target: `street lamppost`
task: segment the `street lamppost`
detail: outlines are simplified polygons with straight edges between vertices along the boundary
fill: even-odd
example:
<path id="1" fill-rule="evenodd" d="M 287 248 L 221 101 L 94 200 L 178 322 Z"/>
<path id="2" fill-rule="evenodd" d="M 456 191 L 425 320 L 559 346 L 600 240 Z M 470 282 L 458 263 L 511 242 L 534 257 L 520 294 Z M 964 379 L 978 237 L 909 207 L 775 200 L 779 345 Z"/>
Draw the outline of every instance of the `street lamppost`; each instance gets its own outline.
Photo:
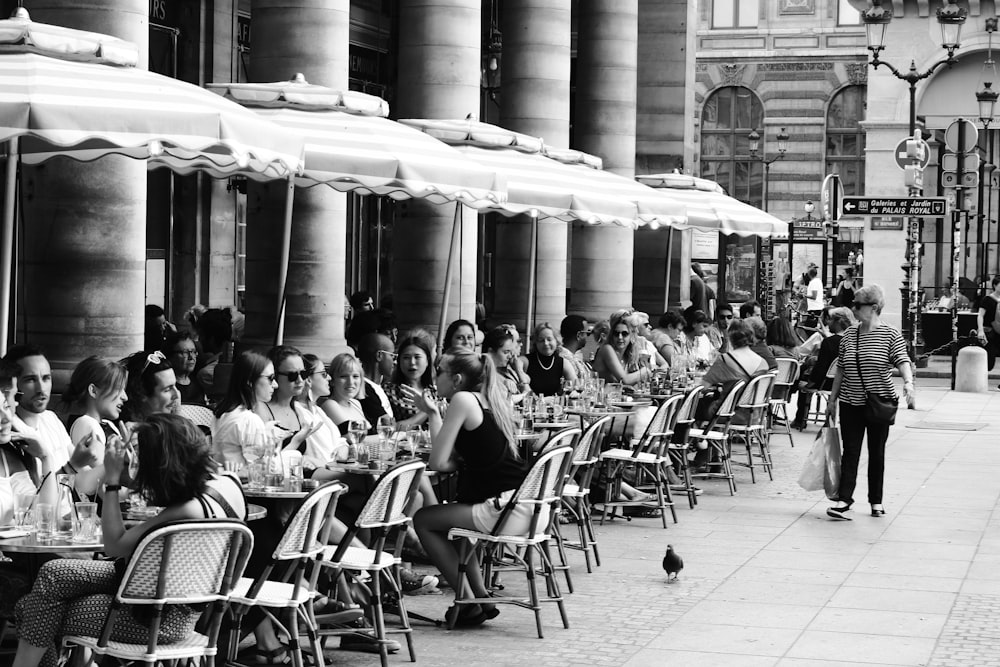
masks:
<path id="1" fill-rule="evenodd" d="M 909 136 L 913 137 L 916 130 L 916 110 L 915 95 L 917 82 L 927 78 L 942 65 L 952 66 L 957 60 L 953 55 L 960 45 L 961 29 L 967 17 L 967 11 L 956 4 L 956 0 L 946 0 L 945 4 L 937 10 L 936 17 L 941 29 L 941 45 L 947 52 L 947 59 L 934 62 L 925 72 L 919 72 L 913 60 L 908 71 L 902 72 L 891 64 L 880 59 L 880 54 L 885 48 L 885 31 L 892 18 L 892 8 L 882 7 L 882 0 L 872 0 L 872 6 L 862 12 L 861 17 L 867 31 L 867 48 L 872 54 L 871 67 L 876 70 L 882 64 L 897 78 L 909 84 Z M 919 255 L 921 223 L 919 218 L 911 218 L 908 223 L 908 229 L 905 258 L 902 267 L 905 273 L 901 290 L 903 317 L 902 330 L 908 346 L 911 359 L 915 361 L 922 350 L 922 338 L 920 334 L 920 314 Z M 908 195 L 915 196 L 921 195 L 921 188 L 910 187 Z"/>
<path id="2" fill-rule="evenodd" d="M 747 136 L 750 156 L 751 160 L 760 161 L 764 166 L 764 176 L 763 187 L 762 208 L 766 213 L 768 209 L 769 171 L 772 163 L 785 157 L 789 137 L 783 126 L 780 131 L 776 136 L 778 147 L 778 154 L 769 159 L 763 154 L 759 155 L 760 142 L 761 136 L 756 130 L 752 130 Z"/>
<path id="3" fill-rule="evenodd" d="M 980 167 L 980 182 L 978 192 L 977 225 L 977 241 L 979 246 L 977 268 L 981 289 L 988 289 L 989 283 L 987 276 L 989 268 L 987 259 L 988 241 L 983 239 L 984 221 L 988 212 L 988 206 L 984 211 L 984 204 L 992 204 L 991 197 L 986 201 L 984 195 L 991 192 L 992 173 L 996 168 L 993 162 L 993 144 L 990 138 L 989 124 L 993 121 L 996 102 L 1000 94 L 991 87 L 997 78 L 996 66 L 992 56 L 992 36 L 999 26 L 997 17 L 985 18 L 985 30 L 988 35 L 988 46 L 987 57 L 983 64 L 981 79 L 984 87 L 975 93 L 979 110 L 979 118 L 982 123 L 986 137 L 988 163 L 982 163 Z"/>

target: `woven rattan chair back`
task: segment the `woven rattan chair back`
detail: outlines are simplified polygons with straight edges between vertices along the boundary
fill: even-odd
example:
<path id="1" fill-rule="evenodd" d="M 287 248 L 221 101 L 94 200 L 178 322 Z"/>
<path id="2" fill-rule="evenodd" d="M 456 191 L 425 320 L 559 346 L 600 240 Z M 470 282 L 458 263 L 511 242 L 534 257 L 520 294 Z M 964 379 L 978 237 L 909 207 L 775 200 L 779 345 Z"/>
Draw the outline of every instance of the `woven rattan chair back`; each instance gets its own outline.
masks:
<path id="1" fill-rule="evenodd" d="M 775 374 L 768 373 L 754 378 L 748 383 L 740 395 L 736 410 L 747 413 L 749 418 L 748 424 L 765 424 L 766 413 L 770 408 L 770 400 L 775 380 Z"/>
<path id="2" fill-rule="evenodd" d="M 671 429 L 676 431 L 678 424 L 690 423 L 694 421 L 696 412 L 703 388 L 702 386 L 695 386 L 683 395 L 683 401 L 675 413 L 673 421 L 671 424 Z"/>
<path id="3" fill-rule="evenodd" d="M 594 422 L 585 430 L 575 446 L 572 461 L 573 467 L 596 463 L 608 429 L 614 418 L 610 416 L 605 416 Z"/>
<path id="4" fill-rule="evenodd" d="M 210 408 L 202 405 L 186 404 L 181 404 L 177 409 L 176 414 L 187 419 L 200 428 L 204 428 L 211 429 L 213 424 L 214 416 Z"/>
<path id="5" fill-rule="evenodd" d="M 272 555 L 273 561 L 283 561 L 313 557 L 320 553 L 325 546 L 324 540 L 320 539 L 320 534 L 327 516 L 332 516 L 339 495 L 348 489 L 343 483 L 331 482 L 317 488 L 304 498 L 286 523 L 283 534 Z"/>
<path id="6" fill-rule="evenodd" d="M 420 479 L 426 467 L 422 461 L 410 461 L 394 465 L 381 475 L 361 511 L 355 525 L 362 530 L 379 527 L 389 527 L 405 523 L 409 520 L 406 511 L 416 495 Z"/>
<path id="7" fill-rule="evenodd" d="M 235 582 L 241 575 L 253 545 L 253 535 L 243 522 L 226 519 L 204 519 L 169 522 L 154 529 L 140 541 L 129 560 L 117 593 L 118 600 L 126 604 L 196 604 L 225 599 Z"/>
<path id="8" fill-rule="evenodd" d="M 772 397 L 779 400 L 787 401 L 791 394 L 792 389 L 798 380 L 800 369 L 800 365 L 797 360 L 789 358 L 776 358 L 777 369 L 774 373 L 775 375 L 774 386 L 772 390 Z"/>

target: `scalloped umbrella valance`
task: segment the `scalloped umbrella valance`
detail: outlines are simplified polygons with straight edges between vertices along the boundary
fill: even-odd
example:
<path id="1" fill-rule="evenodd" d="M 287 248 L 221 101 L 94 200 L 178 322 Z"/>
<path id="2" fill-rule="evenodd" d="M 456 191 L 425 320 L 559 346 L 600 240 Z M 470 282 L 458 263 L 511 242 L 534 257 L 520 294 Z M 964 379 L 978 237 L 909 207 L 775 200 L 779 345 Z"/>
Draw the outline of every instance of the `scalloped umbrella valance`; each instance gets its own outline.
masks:
<path id="1" fill-rule="evenodd" d="M 457 201 L 476 209 L 493 206 L 505 199 L 505 186 L 495 171 L 466 158 L 453 148 L 423 133 L 388 119 L 388 104 L 380 98 L 355 91 L 341 91 L 310 84 L 300 74 L 288 82 L 229 84 L 209 84 L 207 88 L 226 98 L 246 106 L 259 116 L 298 134 L 305 139 L 305 165 L 295 184 L 300 187 L 327 185 L 341 191 L 390 196 L 395 199 L 423 198 L 435 203 Z"/>
<path id="2" fill-rule="evenodd" d="M 150 167 L 164 166 L 179 172 L 204 171 L 218 178 L 238 174 L 257 179 L 292 178 L 302 167 L 303 140 L 241 107 L 196 86 L 137 68 L 138 50 L 134 44 L 110 36 L 32 22 L 25 10 L 19 8 L 11 19 L 0 20 L 0 141 L 6 142 L 6 181 L 0 250 L 0 351 L 6 351 L 13 258 L 14 207 L 18 162 L 37 164 L 59 155 L 88 162 L 113 153 L 147 161 Z"/>

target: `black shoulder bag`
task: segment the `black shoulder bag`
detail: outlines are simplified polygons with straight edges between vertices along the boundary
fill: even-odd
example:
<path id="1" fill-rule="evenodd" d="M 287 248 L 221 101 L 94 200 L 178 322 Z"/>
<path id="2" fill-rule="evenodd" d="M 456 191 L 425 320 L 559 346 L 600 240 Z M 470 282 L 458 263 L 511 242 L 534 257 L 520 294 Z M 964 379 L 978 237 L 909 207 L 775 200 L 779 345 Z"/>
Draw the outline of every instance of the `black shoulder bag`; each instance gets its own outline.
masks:
<path id="1" fill-rule="evenodd" d="M 868 392 L 865 386 L 863 374 L 861 370 L 859 357 L 860 351 L 860 342 L 861 330 L 859 325 L 856 330 L 856 368 L 866 397 L 865 410 L 866 421 L 870 423 L 893 425 L 895 421 L 898 404 L 898 398 L 881 396 L 877 394 Z"/>

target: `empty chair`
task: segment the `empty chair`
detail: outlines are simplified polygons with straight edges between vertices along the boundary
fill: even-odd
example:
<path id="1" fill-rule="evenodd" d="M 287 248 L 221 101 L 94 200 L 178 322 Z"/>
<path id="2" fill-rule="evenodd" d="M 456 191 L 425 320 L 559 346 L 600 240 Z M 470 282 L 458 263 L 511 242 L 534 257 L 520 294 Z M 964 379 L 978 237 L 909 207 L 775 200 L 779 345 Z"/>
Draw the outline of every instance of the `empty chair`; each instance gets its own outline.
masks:
<path id="1" fill-rule="evenodd" d="M 732 496 L 735 492 L 736 487 L 731 458 L 731 444 L 728 432 L 732 419 L 736 412 L 737 401 L 747 383 L 741 380 L 732 385 L 724 397 L 715 415 L 703 429 L 693 427 L 689 431 L 689 438 L 699 447 L 707 447 L 712 450 L 713 459 L 707 464 L 708 470 L 692 473 L 692 477 L 707 478 L 722 478 L 727 480 Z"/>
<path id="2" fill-rule="evenodd" d="M 319 633 L 324 643 L 327 637 L 346 634 L 364 634 L 377 641 L 382 667 L 388 665 L 388 644 L 383 605 L 387 597 L 392 598 L 400 620 L 400 628 L 392 630 L 405 635 L 411 662 L 416 660 L 411 628 L 402 594 L 400 575 L 403 536 L 412 519 L 409 515 L 416 497 L 420 480 L 426 466 L 422 461 L 409 461 L 395 465 L 381 475 L 368 497 L 354 524 L 337 546 L 327 547 L 323 552 L 321 566 L 332 569 L 336 580 L 347 575 L 344 571 L 369 573 L 371 578 L 367 585 L 371 589 L 370 612 L 373 627 L 367 630 L 361 629 L 321 628 Z M 369 548 L 350 546 L 360 530 L 370 531 Z M 395 546 L 393 553 L 385 551 L 388 540 L 394 540 Z"/>
<path id="3" fill-rule="evenodd" d="M 747 459 L 746 463 L 736 461 L 735 463 L 746 467 L 750 470 L 752 482 L 755 483 L 755 468 L 759 466 L 764 468 L 773 481 L 772 461 L 769 446 L 768 417 L 770 409 L 771 397 L 775 376 L 769 373 L 752 379 L 745 387 L 737 403 L 737 413 L 729 427 L 729 436 L 731 444 L 734 439 L 740 439 L 746 447 Z M 757 447 L 757 454 L 753 454 L 755 443 Z"/>
<path id="4" fill-rule="evenodd" d="M 595 532 L 592 521 L 592 510 L 589 498 L 591 484 L 602 444 L 613 418 L 608 415 L 592 423 L 582 435 L 575 446 L 569 471 L 562 495 L 563 506 L 576 524 L 578 533 L 578 541 L 561 541 L 565 548 L 577 549 L 583 551 L 588 573 L 592 572 L 591 554 L 596 565 L 600 567 L 600 560 Z"/>
<path id="5" fill-rule="evenodd" d="M 454 605 L 480 605 L 509 604 L 531 609 L 535 615 L 538 637 L 542 639 L 541 602 L 549 602 L 557 604 L 565 629 L 570 626 L 548 548 L 551 537 L 547 530 L 551 519 L 546 515 L 560 498 L 573 451 L 569 445 L 545 450 L 536 459 L 527 476 L 506 505 L 493 530 L 487 533 L 469 529 L 453 528 L 447 533 L 450 540 L 460 540 L 459 559 L 459 584 Z M 527 578 L 528 594 L 527 598 L 501 596 L 481 598 L 468 597 L 467 569 L 477 566 L 477 556 L 488 571 L 495 555 L 499 556 L 504 549 L 521 564 Z M 514 514 L 514 509 L 526 505 L 531 509 L 531 518 L 528 530 L 520 534 L 505 534 L 508 521 Z M 538 574 L 546 580 L 546 598 L 539 598 L 536 580 Z M 449 628 L 454 625 L 457 614 L 448 619 Z M 487 570 L 485 579 L 489 580 L 490 574 Z"/>
<path id="6" fill-rule="evenodd" d="M 672 463 L 677 469 L 689 501 L 689 507 L 693 509 L 697 503 L 696 489 L 692 481 L 690 466 L 688 461 L 689 441 L 689 434 L 695 420 L 695 413 L 704 387 L 695 386 L 686 393 L 680 406 L 674 413 L 672 422 L 668 425 L 671 433 L 667 448 L 667 453 Z"/>
<path id="7" fill-rule="evenodd" d="M 63 645 L 71 650 L 86 649 L 99 656 L 108 656 L 125 663 L 138 662 L 153 663 L 178 660 L 188 664 L 199 658 L 204 665 L 213 665 L 221 621 L 231 589 L 242 574 L 253 545 L 253 535 L 243 522 L 227 519 L 202 519 L 169 522 L 152 529 L 139 543 L 129 559 L 99 635 L 95 637 L 71 635 L 63 637 Z M 202 632 L 193 632 L 186 640 L 168 644 L 158 644 L 161 616 L 166 605 L 209 605 Z M 123 605 L 149 609 L 149 639 L 147 644 L 130 644 L 109 639 Z"/>
<path id="8" fill-rule="evenodd" d="M 652 506 L 652 501 L 621 499 L 621 487 L 625 475 L 630 471 L 634 473 L 632 485 L 641 490 L 651 490 L 656 494 L 655 507 L 660 509 L 663 528 L 667 528 L 666 512 L 668 507 L 674 523 L 678 521 L 670 489 L 668 468 L 672 462 L 666 450 L 672 435 L 670 424 L 684 397 L 679 394 L 664 401 L 657 409 L 644 432 L 635 442 L 631 449 L 614 448 L 601 453 L 599 457 L 607 472 L 607 491 L 602 518 L 606 517 L 610 507 Z"/>
<path id="9" fill-rule="evenodd" d="M 774 430 L 775 419 L 781 419 L 780 423 L 790 442 L 790 446 L 795 447 L 791 431 L 791 421 L 788 415 L 788 402 L 798 381 L 801 366 L 798 360 L 787 358 L 776 358 L 778 366 L 776 373 L 770 401 L 770 418 L 771 430 Z"/>

